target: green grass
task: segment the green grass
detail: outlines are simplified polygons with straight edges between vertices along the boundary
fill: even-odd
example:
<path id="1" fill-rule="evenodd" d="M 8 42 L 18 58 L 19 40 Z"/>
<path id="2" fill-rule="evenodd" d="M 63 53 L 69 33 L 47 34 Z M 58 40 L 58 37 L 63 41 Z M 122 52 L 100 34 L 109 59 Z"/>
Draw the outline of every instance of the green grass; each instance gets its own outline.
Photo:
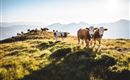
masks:
<path id="1" fill-rule="evenodd" d="M 104 40 L 102 50 L 99 50 L 95 48 L 91 48 L 87 49 L 83 48 L 78 48 L 77 44 L 75 40 L 71 40 L 74 42 L 66 41 L 59 42 L 61 41 L 56 42 L 52 39 L 48 40 L 49 39 L 27 39 L 29 40 L 14 42 L 10 43 L 6 43 L 0 44 L 0 80 L 15 80 L 19 79 L 26 80 L 129 80 L 130 78 L 129 76 L 130 72 L 130 55 L 128 51 L 123 51 L 121 52 L 117 51 L 117 44 L 118 45 L 122 45 L 123 43 L 123 47 L 119 46 L 118 47 L 119 48 L 129 48 L 129 45 L 127 41 L 117 40 Z"/>

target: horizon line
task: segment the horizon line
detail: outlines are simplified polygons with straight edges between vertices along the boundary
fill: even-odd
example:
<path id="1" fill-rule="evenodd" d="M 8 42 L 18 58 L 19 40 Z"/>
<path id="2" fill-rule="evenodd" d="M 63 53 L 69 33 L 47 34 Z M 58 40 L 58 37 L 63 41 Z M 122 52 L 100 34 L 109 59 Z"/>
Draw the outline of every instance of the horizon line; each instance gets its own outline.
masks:
<path id="1" fill-rule="evenodd" d="M 23 23 L 28 24 L 34 24 L 32 23 L 36 24 L 40 23 L 38 24 L 42 24 L 46 25 L 44 24 L 49 25 L 58 23 L 62 24 L 66 24 L 77 23 L 81 23 L 94 24 L 99 24 L 110 23 L 117 22 L 121 20 L 123 20 L 130 21 L 130 19 L 119 19 L 114 21 L 109 22 L 111 21 L 107 22 L 97 23 L 89 23 L 85 21 L 80 21 L 74 22 L 76 21 L 72 22 L 65 23 L 63 22 L 57 22 L 47 23 L 49 24 L 42 22 L 36 22 L 38 21 L 35 22 L 31 21 L 33 22 L 25 21 L 15 21 L 13 22 L 9 21 L 11 22 L 7 21 L 9 22 L 3 21 L 5 22 L 0 22 L 1 23 L 18 23 L 25 24 Z"/>

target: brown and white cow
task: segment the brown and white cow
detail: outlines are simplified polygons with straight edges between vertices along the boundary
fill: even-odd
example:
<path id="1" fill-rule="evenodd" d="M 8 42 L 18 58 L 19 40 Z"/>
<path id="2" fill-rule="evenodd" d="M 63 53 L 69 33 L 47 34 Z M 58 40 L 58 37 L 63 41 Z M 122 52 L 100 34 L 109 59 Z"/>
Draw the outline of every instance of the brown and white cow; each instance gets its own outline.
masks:
<path id="1" fill-rule="evenodd" d="M 96 39 L 99 43 L 99 46 L 101 44 L 101 40 L 105 30 L 106 32 L 108 29 L 103 28 L 105 27 L 101 27 L 99 28 L 94 28 L 94 32 L 93 37 L 92 37 L 94 41 L 94 46 L 96 43 Z"/>
<path id="2" fill-rule="evenodd" d="M 91 38 L 90 34 L 89 33 L 89 28 L 84 28 L 86 29 L 79 29 L 77 32 L 78 44 L 80 44 L 80 40 L 82 40 L 82 45 L 83 43 L 84 40 L 86 44 L 86 49 L 89 45 L 89 42 Z"/>
<path id="3" fill-rule="evenodd" d="M 86 47 L 89 47 L 89 45 L 92 45 L 92 40 L 94 40 L 94 46 L 96 43 L 96 39 L 99 43 L 100 45 L 101 43 L 101 39 L 105 30 L 106 31 L 108 30 L 103 28 L 103 27 L 98 28 L 94 28 L 93 26 L 88 27 L 90 28 L 83 29 L 79 29 L 77 33 L 78 40 L 78 44 L 80 44 L 80 38 L 82 40 L 82 44 L 84 40 L 86 44 Z"/>

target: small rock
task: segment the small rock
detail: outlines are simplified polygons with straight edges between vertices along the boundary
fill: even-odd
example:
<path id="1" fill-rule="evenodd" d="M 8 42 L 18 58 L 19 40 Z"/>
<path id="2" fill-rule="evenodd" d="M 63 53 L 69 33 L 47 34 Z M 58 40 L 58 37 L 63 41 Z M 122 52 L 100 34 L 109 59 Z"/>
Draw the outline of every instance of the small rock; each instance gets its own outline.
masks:
<path id="1" fill-rule="evenodd" d="M 118 50 L 117 48 L 117 51 L 121 51 L 123 50 L 119 48 Z"/>

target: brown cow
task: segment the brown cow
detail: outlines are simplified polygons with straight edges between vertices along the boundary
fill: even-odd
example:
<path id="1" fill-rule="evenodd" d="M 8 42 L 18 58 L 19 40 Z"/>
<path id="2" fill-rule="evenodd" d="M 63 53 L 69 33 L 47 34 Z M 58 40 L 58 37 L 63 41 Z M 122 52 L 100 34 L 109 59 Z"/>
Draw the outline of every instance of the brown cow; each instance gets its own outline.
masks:
<path id="1" fill-rule="evenodd" d="M 28 29 L 26 30 L 29 32 L 32 30 Z"/>
<path id="2" fill-rule="evenodd" d="M 109 29 L 105 29 L 102 27 L 98 28 L 94 28 L 93 41 L 94 39 L 94 46 L 96 43 L 96 39 L 99 43 L 100 46 L 101 42 L 101 41 L 104 31 L 107 31 Z"/>
<path id="3" fill-rule="evenodd" d="M 22 34 L 18 33 L 17 32 L 17 36 L 20 36 Z"/>
<path id="4" fill-rule="evenodd" d="M 24 32 L 21 32 L 22 35 L 24 35 Z"/>
<path id="5" fill-rule="evenodd" d="M 89 46 L 89 42 L 91 38 L 90 34 L 89 33 L 89 28 L 85 28 L 87 29 L 80 29 L 77 31 L 78 43 L 79 44 L 80 44 L 80 40 L 81 38 L 82 42 L 83 45 L 83 41 L 85 41 L 86 45 L 87 48 Z"/>
<path id="6" fill-rule="evenodd" d="M 42 31 L 46 31 L 50 29 L 47 28 L 41 28 Z"/>

